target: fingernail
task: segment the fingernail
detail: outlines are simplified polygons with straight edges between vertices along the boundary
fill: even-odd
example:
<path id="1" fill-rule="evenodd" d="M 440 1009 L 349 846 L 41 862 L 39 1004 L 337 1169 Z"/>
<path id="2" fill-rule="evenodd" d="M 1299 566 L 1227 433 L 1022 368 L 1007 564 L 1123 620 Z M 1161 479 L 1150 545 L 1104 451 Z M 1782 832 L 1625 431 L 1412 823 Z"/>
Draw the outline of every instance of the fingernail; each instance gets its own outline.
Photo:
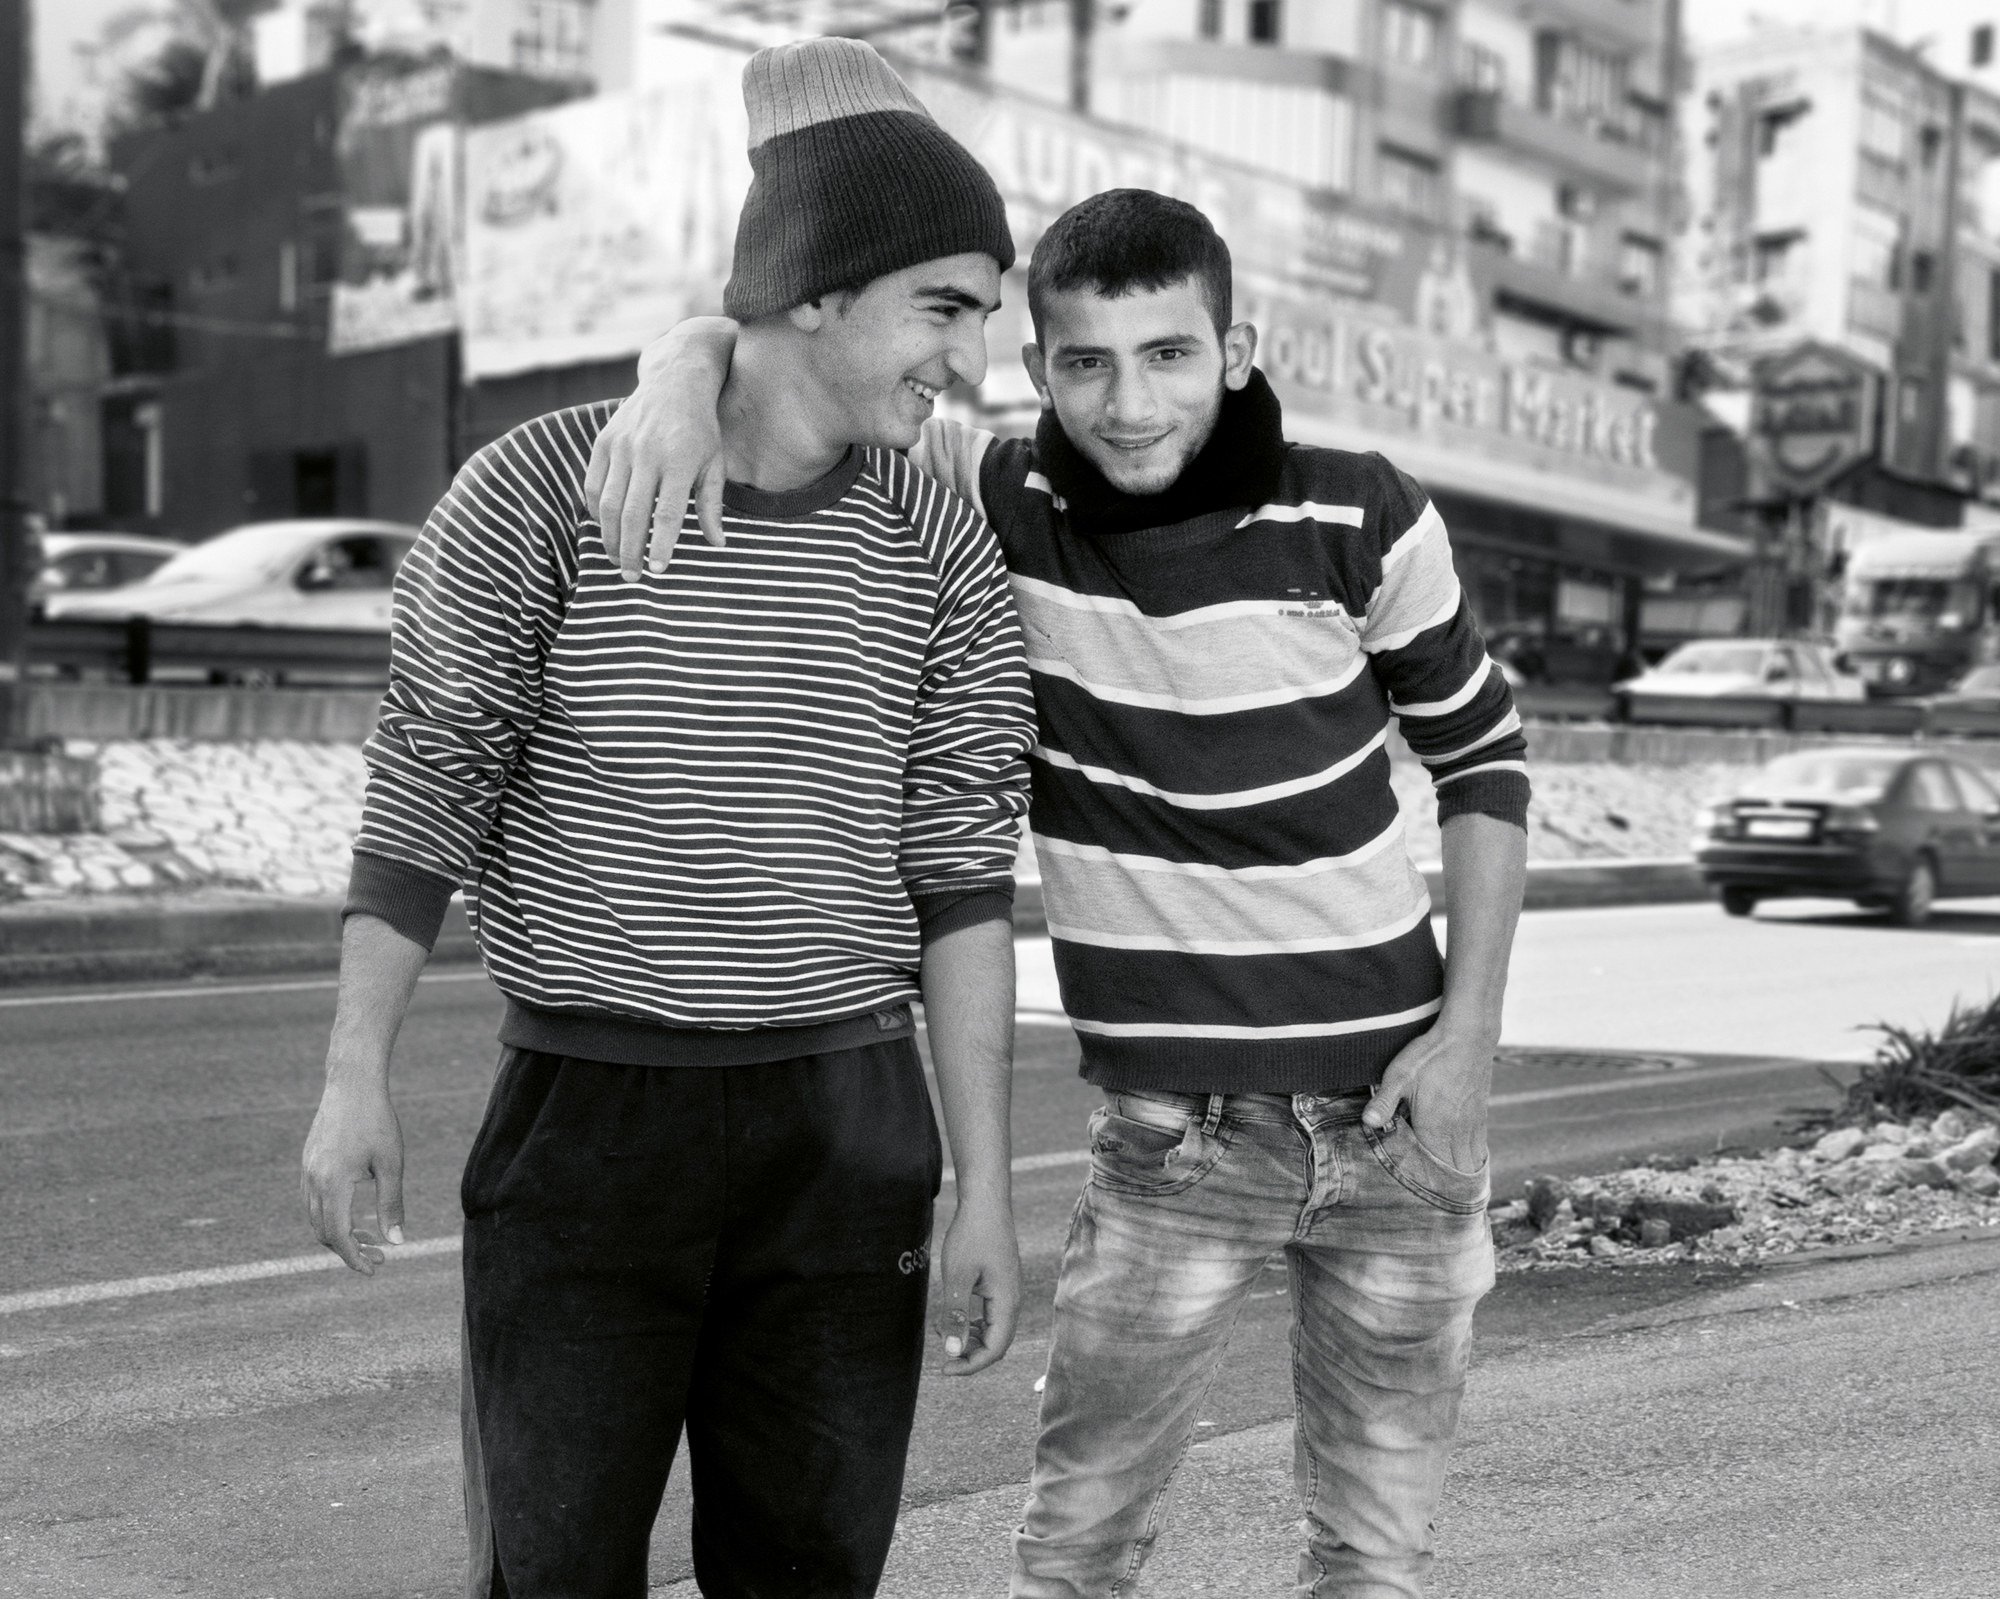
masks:
<path id="1" fill-rule="evenodd" d="M 620 576 L 621 580 L 628 583 L 635 583 L 639 581 L 639 574 L 635 571 L 621 569 Z"/>
<path id="2" fill-rule="evenodd" d="M 391 1225 L 387 1231 L 388 1241 L 392 1244 L 400 1246 L 405 1242 L 402 1229 L 399 1225 Z"/>
<path id="3" fill-rule="evenodd" d="M 954 1336 L 946 1338 L 944 1346 L 946 1355 L 951 1358 L 958 1358 L 962 1352 L 963 1346 L 962 1340 Z"/>
<path id="4" fill-rule="evenodd" d="M 666 570 L 666 563 L 650 558 L 646 563 L 647 572 L 653 575 L 663 575 Z"/>

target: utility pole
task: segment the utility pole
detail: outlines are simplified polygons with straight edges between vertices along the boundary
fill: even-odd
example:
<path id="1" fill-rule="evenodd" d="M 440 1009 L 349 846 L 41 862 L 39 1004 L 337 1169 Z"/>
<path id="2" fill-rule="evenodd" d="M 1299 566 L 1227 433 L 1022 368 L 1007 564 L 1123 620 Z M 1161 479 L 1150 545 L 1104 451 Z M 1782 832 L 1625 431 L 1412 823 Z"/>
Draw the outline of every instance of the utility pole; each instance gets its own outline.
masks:
<path id="1" fill-rule="evenodd" d="M 1070 25 L 1069 80 L 1069 104 L 1074 112 L 1087 115 L 1091 109 L 1092 54 L 1096 20 L 1096 0 L 1069 0 Z"/>
<path id="2" fill-rule="evenodd" d="M 18 694 L 8 684 L 19 684 L 25 676 L 28 569 L 24 449 L 26 441 L 26 241 L 25 159 L 27 0 L 0 0 L 0 745 L 12 736 L 12 708 Z"/>

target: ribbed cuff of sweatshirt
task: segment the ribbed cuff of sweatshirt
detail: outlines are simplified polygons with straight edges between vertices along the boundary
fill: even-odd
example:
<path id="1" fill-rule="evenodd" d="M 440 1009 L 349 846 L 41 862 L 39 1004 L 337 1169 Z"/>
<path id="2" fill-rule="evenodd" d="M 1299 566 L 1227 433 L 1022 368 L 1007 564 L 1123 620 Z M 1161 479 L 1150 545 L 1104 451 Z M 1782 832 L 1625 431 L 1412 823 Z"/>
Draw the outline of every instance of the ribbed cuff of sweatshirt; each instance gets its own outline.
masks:
<path id="1" fill-rule="evenodd" d="M 1455 815 L 1471 813 L 1484 814 L 1525 829 L 1531 789 L 1526 774 L 1510 771 L 1475 772 L 1437 789 L 1437 812 L 1440 825 Z"/>
<path id="2" fill-rule="evenodd" d="M 396 932 L 429 950 L 434 947 L 452 895 L 457 892 L 460 884 L 437 874 L 388 857 L 358 850 L 354 852 L 347 895 L 341 919 L 361 912 L 388 923 Z"/>
<path id="3" fill-rule="evenodd" d="M 993 920 L 1011 920 L 1013 892 L 1011 884 L 1003 888 L 985 888 L 912 897 L 919 922 L 921 944 L 926 947 L 945 934 Z"/>

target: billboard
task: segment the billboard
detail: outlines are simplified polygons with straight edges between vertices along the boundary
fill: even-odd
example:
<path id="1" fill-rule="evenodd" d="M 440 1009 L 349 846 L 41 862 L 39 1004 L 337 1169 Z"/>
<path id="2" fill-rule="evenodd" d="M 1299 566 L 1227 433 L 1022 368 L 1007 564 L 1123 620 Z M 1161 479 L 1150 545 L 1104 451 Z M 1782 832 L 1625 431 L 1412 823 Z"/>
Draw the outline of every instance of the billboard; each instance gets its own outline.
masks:
<path id="1" fill-rule="evenodd" d="M 447 333 L 456 326 L 459 238 L 459 132 L 454 122 L 456 69 L 447 61 L 417 67 L 395 62 L 370 62 L 343 73 L 334 150 L 343 201 L 339 276 L 332 289 L 328 346 L 333 354 L 348 354 Z"/>
<path id="2" fill-rule="evenodd" d="M 1748 441 L 1755 491 L 1763 498 L 1810 496 L 1876 451 L 1879 379 L 1873 368 L 1842 349 L 1809 342 L 1758 362 L 1753 373 L 1753 394 Z"/>
<path id="3" fill-rule="evenodd" d="M 742 57 L 718 52 L 711 70 L 691 70 L 684 80 L 636 94 L 600 96 L 468 132 L 466 139 L 466 239 L 463 313 L 464 371 L 468 380 L 629 356 L 684 316 L 719 310 L 731 263 L 737 215 L 748 186 L 747 127 L 738 84 Z"/>

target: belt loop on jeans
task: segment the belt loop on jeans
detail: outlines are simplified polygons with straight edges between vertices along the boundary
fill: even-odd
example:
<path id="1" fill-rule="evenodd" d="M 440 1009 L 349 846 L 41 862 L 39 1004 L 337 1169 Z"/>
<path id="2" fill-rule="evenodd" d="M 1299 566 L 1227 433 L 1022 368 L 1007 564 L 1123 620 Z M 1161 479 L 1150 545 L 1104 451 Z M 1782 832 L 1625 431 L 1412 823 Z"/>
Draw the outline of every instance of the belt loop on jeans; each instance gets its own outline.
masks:
<path id="1" fill-rule="evenodd" d="M 1211 1093 L 1208 1097 L 1207 1112 L 1201 1127 L 1205 1137 L 1214 1137 L 1222 1118 L 1226 1096 L 1220 1093 Z"/>

